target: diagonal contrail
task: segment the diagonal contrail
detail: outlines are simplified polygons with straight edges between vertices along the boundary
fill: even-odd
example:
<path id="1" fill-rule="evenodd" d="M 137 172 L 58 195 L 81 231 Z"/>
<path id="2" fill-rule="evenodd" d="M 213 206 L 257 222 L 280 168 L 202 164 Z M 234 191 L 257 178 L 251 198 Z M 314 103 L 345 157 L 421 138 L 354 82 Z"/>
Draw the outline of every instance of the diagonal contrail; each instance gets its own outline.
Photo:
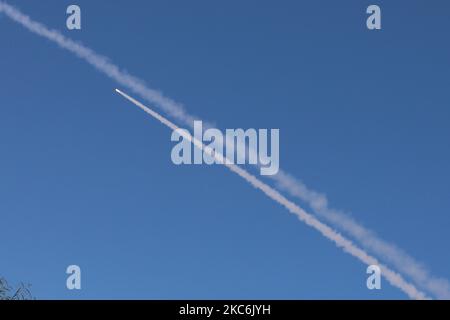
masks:
<path id="1" fill-rule="evenodd" d="M 382 239 L 371 230 L 363 226 L 348 215 L 338 210 L 329 207 L 327 198 L 322 194 L 308 188 L 304 184 L 285 172 L 280 171 L 277 177 L 271 176 L 267 176 L 276 180 L 276 185 L 279 190 L 285 191 L 290 195 L 306 202 L 312 209 L 316 215 L 323 218 L 334 226 L 348 233 L 360 243 L 363 247 L 372 251 L 385 261 L 393 265 L 401 272 L 409 276 L 416 284 L 432 293 L 439 299 L 450 299 L 450 285 L 447 279 L 433 277 L 425 266 L 416 260 L 394 244 L 388 242 Z"/>
<path id="2" fill-rule="evenodd" d="M 380 266 L 383 275 L 393 286 L 397 287 L 407 294 L 410 298 L 417 299 L 428 299 L 425 295 L 411 284 L 405 281 L 402 276 L 396 273 L 385 266 L 380 264 L 377 259 L 369 255 L 350 241 L 320 221 L 286 198 L 277 191 L 237 165 L 226 163 L 222 154 L 218 152 L 212 152 L 213 149 L 205 145 L 186 131 L 178 131 L 178 133 L 197 147 L 216 159 L 218 163 L 221 163 L 233 172 L 261 191 L 270 198 L 283 206 L 289 211 L 294 214 L 302 221 L 319 232 L 340 247 L 346 252 L 368 265 L 376 265 Z M 128 95 L 117 89 L 117 92 L 131 102 L 171 129 L 175 131 L 179 127 L 159 114 Z"/>
<path id="3" fill-rule="evenodd" d="M 321 216 L 335 226 L 343 230 L 360 242 L 363 247 L 373 252 L 394 266 L 400 271 L 411 278 L 417 285 L 429 291 L 439 298 L 450 298 L 450 286 L 447 280 L 433 277 L 422 265 L 397 247 L 381 239 L 372 232 L 359 224 L 347 215 L 328 206 L 327 199 L 322 195 L 308 188 L 302 183 L 287 173 L 280 170 L 278 174 L 270 177 L 275 181 L 278 189 L 283 190 L 307 203 L 317 215 Z M 155 104 L 166 113 L 182 123 L 192 127 L 193 121 L 197 118 L 186 112 L 183 105 L 165 96 L 159 91 L 147 87 L 143 81 L 123 71 L 117 66 L 110 62 L 108 58 L 98 54 L 91 49 L 66 37 L 59 32 L 48 28 L 44 25 L 33 20 L 16 8 L 0 0 L 0 12 L 30 31 L 55 43 L 62 48 L 74 54 L 107 76 L 147 101 Z"/>

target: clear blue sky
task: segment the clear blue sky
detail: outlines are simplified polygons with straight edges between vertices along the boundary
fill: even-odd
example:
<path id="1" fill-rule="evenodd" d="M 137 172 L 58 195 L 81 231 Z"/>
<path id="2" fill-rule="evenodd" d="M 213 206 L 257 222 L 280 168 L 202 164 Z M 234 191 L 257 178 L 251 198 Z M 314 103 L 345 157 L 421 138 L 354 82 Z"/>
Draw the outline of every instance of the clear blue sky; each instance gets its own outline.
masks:
<path id="1" fill-rule="evenodd" d="M 225 1 L 75 1 L 82 9 L 82 31 L 68 31 L 65 27 L 66 7 L 74 1 L 9 1 L 28 15 L 107 56 L 134 75 L 144 79 L 148 85 L 185 104 L 189 112 L 215 122 L 219 128 L 280 128 L 281 167 L 304 181 L 308 186 L 326 193 L 333 207 L 341 209 L 426 264 L 434 275 L 450 278 L 449 231 L 450 130 L 449 91 L 450 59 L 449 29 L 450 5 L 448 1 Z M 0 14 L 0 226 L 0 274 L 12 283 L 29 282 L 36 298 L 295 298 L 407 298 L 383 280 L 381 292 L 367 290 L 365 266 L 302 223 L 284 209 L 220 166 L 174 166 L 170 159 L 170 131 L 112 92 L 116 84 L 73 55 L 34 35 Z M 382 32 L 367 31 L 365 24 L 367 6 L 376 3 L 382 7 Z M 67 291 L 65 268 L 72 263 L 82 268 L 82 291 Z"/>

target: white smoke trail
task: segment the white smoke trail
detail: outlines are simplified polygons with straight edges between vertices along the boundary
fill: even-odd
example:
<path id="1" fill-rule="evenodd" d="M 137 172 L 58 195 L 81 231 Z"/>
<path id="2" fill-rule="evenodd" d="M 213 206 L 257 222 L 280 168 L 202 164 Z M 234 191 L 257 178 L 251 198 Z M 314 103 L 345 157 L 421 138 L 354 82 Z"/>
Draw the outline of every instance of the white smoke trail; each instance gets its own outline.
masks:
<path id="1" fill-rule="evenodd" d="M 169 115 L 186 124 L 191 125 L 195 118 L 191 115 L 187 114 L 182 105 L 165 96 L 159 91 L 147 87 L 142 80 L 130 75 L 109 61 L 107 57 L 98 54 L 89 48 L 81 44 L 67 38 L 56 30 L 51 30 L 41 23 L 34 21 L 28 16 L 24 14 L 14 7 L 4 2 L 0 2 L 0 11 L 7 15 L 9 18 L 18 23 L 30 31 L 55 43 L 64 49 L 68 50 L 87 62 L 99 71 L 105 74 L 110 78 L 147 100 L 157 104 Z"/>
<path id="2" fill-rule="evenodd" d="M 325 197 L 311 190 L 288 174 L 280 170 L 278 174 L 270 177 L 276 182 L 278 188 L 287 191 L 292 196 L 299 198 L 309 204 L 314 212 L 347 232 L 356 239 L 366 248 L 381 256 L 403 273 L 411 277 L 416 284 L 428 290 L 439 298 L 450 298 L 450 291 L 448 283 L 445 279 L 433 278 L 423 266 L 398 248 L 380 239 L 371 231 L 358 224 L 345 214 L 329 208 Z M 53 42 L 84 60 L 95 68 L 142 98 L 158 106 L 165 112 L 187 126 L 192 127 L 195 117 L 187 113 L 182 105 L 167 97 L 158 91 L 147 87 L 142 80 L 128 74 L 112 63 L 107 58 L 80 44 L 67 38 L 58 31 L 49 29 L 44 25 L 33 20 L 9 4 L 0 1 L 0 11 L 30 31 Z"/>
<path id="3" fill-rule="evenodd" d="M 222 164 L 268 196 L 268 197 L 282 205 L 289 211 L 297 216 L 302 221 L 315 229 L 346 252 L 368 265 L 376 265 L 380 266 L 383 276 L 394 286 L 400 289 L 413 299 L 427 299 L 426 295 L 407 282 L 398 274 L 378 262 L 377 259 L 369 255 L 350 241 L 306 212 L 294 203 L 290 201 L 274 189 L 240 167 L 234 164 L 229 164 L 225 163 L 223 155 L 218 152 L 213 152 L 211 148 L 207 146 L 192 136 L 186 131 L 178 131 L 178 133 L 197 147 L 216 159 L 218 163 Z M 174 130 L 179 129 L 176 125 L 138 101 L 117 89 L 115 90 L 128 100 L 152 116 L 171 129 Z"/>
<path id="4" fill-rule="evenodd" d="M 395 245 L 379 238 L 374 232 L 361 225 L 349 216 L 342 212 L 329 207 L 327 198 L 322 194 L 308 188 L 304 184 L 288 174 L 280 170 L 277 176 L 269 176 L 276 181 L 277 188 L 287 192 L 292 196 L 300 199 L 306 202 L 318 216 L 322 217 L 335 226 L 348 233 L 361 243 L 363 247 L 370 250 L 394 266 L 401 272 L 409 276 L 420 287 L 432 293 L 439 299 L 450 299 L 450 285 L 447 279 L 433 277 L 423 265 Z"/>

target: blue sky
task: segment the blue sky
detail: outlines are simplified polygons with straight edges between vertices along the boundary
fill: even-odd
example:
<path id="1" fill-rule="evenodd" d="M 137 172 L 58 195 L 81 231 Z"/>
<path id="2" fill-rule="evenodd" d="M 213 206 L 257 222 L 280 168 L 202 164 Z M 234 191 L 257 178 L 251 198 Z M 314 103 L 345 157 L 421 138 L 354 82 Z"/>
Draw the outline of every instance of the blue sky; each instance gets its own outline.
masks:
<path id="1" fill-rule="evenodd" d="M 195 1 L 76 1 L 82 10 L 82 31 L 69 31 L 65 28 L 66 8 L 72 1 L 10 1 L 24 13 L 105 55 L 115 63 L 186 106 L 190 113 L 215 122 L 219 128 L 280 128 L 280 166 L 313 188 L 327 194 L 332 206 L 343 210 L 427 265 L 434 275 L 450 278 L 450 260 L 448 252 L 450 153 L 449 99 L 450 47 L 448 42 L 450 6 L 447 1 L 376 1 L 382 10 L 382 31 L 368 31 L 365 25 L 367 1 Z M 29 282 L 37 298 L 140 298 L 272 298 L 276 299 L 333 298 L 399 299 L 407 296 L 384 281 L 380 292 L 366 289 L 366 267 L 301 222 L 287 211 L 220 166 L 174 166 L 170 159 L 170 131 L 112 92 L 117 85 L 82 61 L 47 41 L 34 35 L 0 14 L 0 147 L 0 210 L 2 231 L 0 273 L 12 283 Z M 82 268 L 82 291 L 67 291 L 65 268 L 72 263 Z"/>

